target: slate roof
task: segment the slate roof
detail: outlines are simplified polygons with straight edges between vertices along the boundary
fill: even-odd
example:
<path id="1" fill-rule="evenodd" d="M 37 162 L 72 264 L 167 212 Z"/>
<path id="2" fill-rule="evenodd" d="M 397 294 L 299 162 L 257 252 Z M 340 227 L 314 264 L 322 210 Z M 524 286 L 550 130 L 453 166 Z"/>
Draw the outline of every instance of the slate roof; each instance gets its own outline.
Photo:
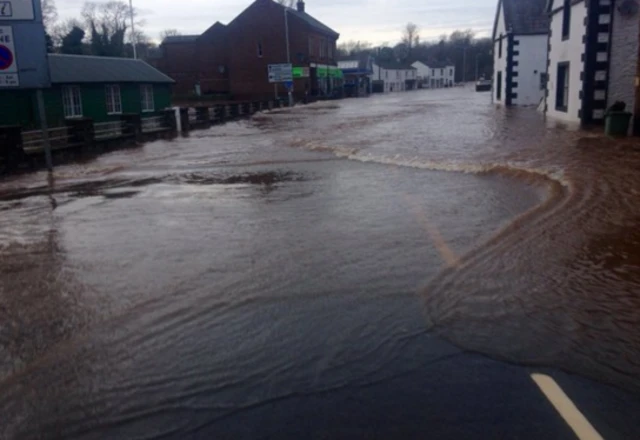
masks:
<path id="1" fill-rule="evenodd" d="M 312 27 L 322 32 L 338 37 L 340 33 L 338 33 L 310 15 L 305 12 L 301 12 L 294 8 L 287 8 L 289 13 L 301 19 L 306 22 Z"/>
<path id="2" fill-rule="evenodd" d="M 173 83 L 173 80 L 150 65 L 140 59 L 58 54 L 48 54 L 48 61 L 52 83 L 64 83 L 68 84 L 87 83 L 123 83 L 127 82 L 142 83 Z"/>
<path id="3" fill-rule="evenodd" d="M 172 36 L 168 36 L 164 38 L 161 44 L 172 43 L 184 43 L 195 42 L 199 35 L 176 35 Z"/>
<path id="4" fill-rule="evenodd" d="M 388 61 L 378 60 L 373 62 L 377 65 L 386 70 L 416 70 L 410 63 L 404 63 L 396 61 Z"/>
<path id="5" fill-rule="evenodd" d="M 430 68 L 440 68 L 453 67 L 456 65 L 452 62 L 448 61 L 441 62 L 443 61 L 433 60 L 426 60 L 418 59 L 413 62 L 419 62 Z"/>
<path id="6" fill-rule="evenodd" d="M 494 39 L 499 16 L 500 6 L 503 6 L 504 12 L 505 26 L 507 30 L 515 34 L 544 34 L 549 32 L 549 17 L 546 11 L 547 0 L 499 0 L 494 25 Z"/>

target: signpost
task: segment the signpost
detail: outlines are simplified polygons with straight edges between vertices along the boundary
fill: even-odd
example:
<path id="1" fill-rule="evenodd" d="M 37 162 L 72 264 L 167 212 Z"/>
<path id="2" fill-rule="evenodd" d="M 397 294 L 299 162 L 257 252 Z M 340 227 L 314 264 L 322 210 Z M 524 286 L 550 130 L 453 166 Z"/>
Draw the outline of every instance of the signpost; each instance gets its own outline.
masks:
<path id="1" fill-rule="evenodd" d="M 38 106 L 38 110 L 47 165 L 50 171 L 52 168 L 51 151 L 44 111 L 43 89 L 51 86 L 46 49 L 45 31 L 42 20 L 42 13 L 40 0 L 0 0 L 0 95 L 3 89 L 18 89 L 35 90 Z"/>
<path id="2" fill-rule="evenodd" d="M 268 64 L 268 78 L 270 83 L 277 83 L 289 81 L 293 81 L 293 73 L 292 64 Z"/>

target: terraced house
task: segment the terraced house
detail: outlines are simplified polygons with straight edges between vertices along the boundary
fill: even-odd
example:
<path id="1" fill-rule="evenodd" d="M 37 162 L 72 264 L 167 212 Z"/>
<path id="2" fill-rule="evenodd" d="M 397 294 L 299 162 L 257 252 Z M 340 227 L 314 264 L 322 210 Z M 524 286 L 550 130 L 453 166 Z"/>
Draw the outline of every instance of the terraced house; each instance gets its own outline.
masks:
<path id="1" fill-rule="evenodd" d="M 494 43 L 493 55 L 494 59 L 494 65 L 492 97 L 494 102 L 509 106 L 514 105 L 539 105 L 544 96 L 549 25 L 549 20 L 545 9 L 547 0 L 499 0 L 495 18 L 492 38 Z"/>
<path id="2" fill-rule="evenodd" d="M 343 76 L 336 62 L 336 44 L 339 34 L 306 12 L 306 6 L 303 0 L 298 1 L 295 8 L 290 8 L 271 0 L 256 0 L 227 25 L 217 22 L 202 34 L 166 38 L 161 45 L 163 55 L 154 65 L 177 81 L 176 92 L 182 95 L 219 95 L 234 99 L 264 99 L 273 98 L 274 94 L 283 95 L 287 92 L 281 84 L 274 85 L 268 81 L 268 64 L 291 63 L 294 67 L 294 95 L 300 98 L 306 95 L 327 96 L 341 89 Z"/>
<path id="3" fill-rule="evenodd" d="M 617 101 L 625 101 L 628 110 L 634 113 L 633 132 L 640 135 L 640 104 L 638 91 L 640 72 L 639 61 L 639 38 L 640 24 L 638 0 L 548 0 L 546 8 L 551 17 L 548 60 L 548 81 L 546 97 L 546 114 L 553 119 L 584 125 L 597 125 L 603 123 L 606 109 Z"/>

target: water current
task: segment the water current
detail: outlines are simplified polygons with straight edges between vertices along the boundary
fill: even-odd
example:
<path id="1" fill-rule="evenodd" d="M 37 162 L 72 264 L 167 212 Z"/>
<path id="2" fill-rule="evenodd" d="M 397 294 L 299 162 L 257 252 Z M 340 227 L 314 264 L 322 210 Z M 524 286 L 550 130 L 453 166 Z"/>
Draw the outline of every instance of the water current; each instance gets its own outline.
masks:
<path id="1" fill-rule="evenodd" d="M 418 417 L 406 409 L 420 399 L 410 387 L 430 387 L 428 379 L 414 377 L 428 365 L 457 356 L 456 347 L 513 363 L 557 368 L 636 393 L 640 390 L 640 151 L 633 141 L 613 141 L 597 133 L 549 123 L 533 109 L 503 109 L 490 104 L 489 97 L 463 88 L 321 103 L 269 112 L 169 141 L 160 141 L 57 167 L 51 183 L 44 172 L 7 177 L 0 184 L 0 431 L 1 438 L 188 438 L 259 437 L 249 428 L 267 420 L 289 420 L 296 411 L 321 414 L 338 427 L 349 423 L 338 414 L 327 415 L 334 404 L 352 408 L 349 417 L 370 423 L 390 415 L 389 403 L 371 404 L 380 396 L 395 395 L 403 408 L 388 422 L 419 427 Z M 346 397 L 322 398 L 336 392 L 365 388 L 374 394 L 363 407 Z M 301 438 L 309 427 L 300 418 L 285 434 L 263 433 L 265 437 Z M 439 380 L 449 380 L 444 367 Z"/>

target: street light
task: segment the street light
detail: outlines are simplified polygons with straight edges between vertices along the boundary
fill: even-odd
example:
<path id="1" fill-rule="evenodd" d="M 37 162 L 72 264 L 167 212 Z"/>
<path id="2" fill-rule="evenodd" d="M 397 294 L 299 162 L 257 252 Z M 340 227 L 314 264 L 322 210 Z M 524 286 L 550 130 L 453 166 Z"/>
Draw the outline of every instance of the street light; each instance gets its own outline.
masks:
<path id="1" fill-rule="evenodd" d="M 288 21 L 287 6 L 283 5 L 284 11 L 285 34 L 286 46 L 287 63 L 291 65 L 290 54 L 289 38 Z M 288 87 L 288 97 L 289 107 L 293 107 L 293 98 L 291 89 L 292 87 Z M 293 76 L 291 82 L 293 86 Z"/>

